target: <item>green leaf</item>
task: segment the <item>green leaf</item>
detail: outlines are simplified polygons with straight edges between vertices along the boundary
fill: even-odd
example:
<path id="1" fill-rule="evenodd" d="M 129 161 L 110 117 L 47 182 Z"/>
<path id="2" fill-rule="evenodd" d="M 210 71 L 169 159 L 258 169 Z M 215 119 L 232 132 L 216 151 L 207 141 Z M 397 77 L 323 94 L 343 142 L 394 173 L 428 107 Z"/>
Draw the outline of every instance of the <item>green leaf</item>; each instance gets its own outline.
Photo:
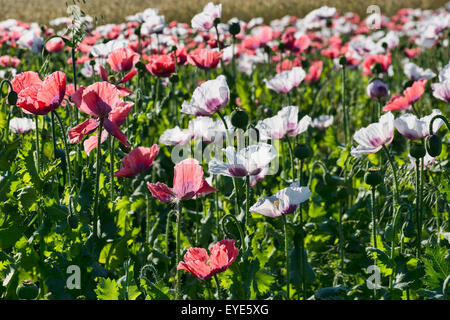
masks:
<path id="1" fill-rule="evenodd" d="M 93 291 L 97 294 L 97 298 L 101 300 L 118 300 L 119 296 L 119 287 L 115 280 L 114 280 L 107 278 L 100 278 L 99 283 L 98 282 L 96 289 Z"/>

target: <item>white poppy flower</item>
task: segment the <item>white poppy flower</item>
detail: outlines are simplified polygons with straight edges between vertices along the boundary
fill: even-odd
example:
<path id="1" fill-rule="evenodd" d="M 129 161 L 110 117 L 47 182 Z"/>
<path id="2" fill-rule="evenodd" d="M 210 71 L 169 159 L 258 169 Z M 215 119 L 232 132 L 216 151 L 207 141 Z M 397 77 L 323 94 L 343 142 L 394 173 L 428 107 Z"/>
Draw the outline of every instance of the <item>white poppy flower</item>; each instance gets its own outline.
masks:
<path id="1" fill-rule="evenodd" d="M 362 128 L 355 132 L 353 138 L 359 144 L 356 148 L 352 146 L 351 154 L 357 157 L 366 154 L 375 153 L 379 151 L 384 145 L 388 145 L 392 142 L 394 133 L 394 118 L 393 113 L 389 112 L 380 117 L 379 122 L 370 124 L 368 127 Z"/>
<path id="2" fill-rule="evenodd" d="M 225 152 L 227 163 L 224 162 L 214 157 L 209 163 L 209 173 L 235 177 L 241 177 L 257 175 L 277 156 L 277 150 L 271 145 L 259 142 L 259 144 L 250 146 L 236 152 L 234 148 L 230 146 L 222 150 Z"/>
<path id="3" fill-rule="evenodd" d="M 265 216 L 274 218 L 279 217 L 285 214 L 289 214 L 294 212 L 301 203 L 309 199 L 311 192 L 308 187 L 300 187 L 297 183 L 293 183 L 287 188 L 278 191 L 275 195 L 271 196 L 264 196 L 258 199 L 256 203 L 250 208 L 250 212 L 260 213 Z"/>
<path id="4" fill-rule="evenodd" d="M 278 93 L 287 93 L 294 89 L 294 88 L 298 87 L 303 80 L 306 74 L 304 70 L 300 67 L 295 67 L 290 70 L 283 71 L 270 80 L 264 79 L 264 81 L 266 84 L 267 88 L 271 89 Z"/>
<path id="5" fill-rule="evenodd" d="M 429 127 L 431 119 L 435 116 L 442 113 L 439 109 L 434 109 L 430 115 L 423 117 L 419 119 L 413 114 L 407 113 L 396 119 L 395 119 L 394 123 L 395 127 L 402 135 L 411 140 L 421 139 L 427 137 L 429 134 Z M 433 132 L 437 132 L 443 123 L 443 119 L 436 119 L 433 124 Z"/>

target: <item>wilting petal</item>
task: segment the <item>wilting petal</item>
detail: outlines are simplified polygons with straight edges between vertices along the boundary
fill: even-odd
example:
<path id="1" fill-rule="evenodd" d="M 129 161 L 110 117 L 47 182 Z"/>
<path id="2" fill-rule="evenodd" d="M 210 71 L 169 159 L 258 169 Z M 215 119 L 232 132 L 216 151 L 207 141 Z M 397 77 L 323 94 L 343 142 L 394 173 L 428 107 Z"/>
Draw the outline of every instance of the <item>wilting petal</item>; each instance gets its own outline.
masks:
<path id="1" fill-rule="evenodd" d="M 92 132 L 98 127 L 99 123 L 99 121 L 91 118 L 86 120 L 82 123 L 69 130 L 68 135 L 70 144 L 71 143 L 76 143 L 81 141 L 85 135 L 86 135 Z"/>
<path id="2" fill-rule="evenodd" d="M 127 136 L 122 132 L 116 124 L 108 119 L 105 119 L 103 125 L 106 130 L 123 144 L 124 146 L 129 147 L 130 147 L 130 145 L 127 140 Z"/>
<path id="3" fill-rule="evenodd" d="M 154 197 L 158 199 L 159 201 L 167 203 L 171 202 L 175 199 L 175 195 L 172 190 L 171 188 L 170 188 L 166 185 L 162 183 L 158 182 L 154 184 L 147 182 L 147 186 L 153 196 Z"/>

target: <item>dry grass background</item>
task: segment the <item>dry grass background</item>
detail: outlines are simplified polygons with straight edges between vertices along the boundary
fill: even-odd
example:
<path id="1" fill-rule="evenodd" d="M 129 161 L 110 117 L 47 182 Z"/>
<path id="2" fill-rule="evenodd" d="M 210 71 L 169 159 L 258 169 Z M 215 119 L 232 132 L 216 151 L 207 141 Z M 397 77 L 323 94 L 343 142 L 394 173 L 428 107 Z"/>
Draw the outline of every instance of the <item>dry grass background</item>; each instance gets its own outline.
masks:
<path id="1" fill-rule="evenodd" d="M 344 12 L 349 11 L 356 12 L 362 16 L 366 16 L 366 10 L 369 5 L 374 4 L 379 5 L 383 14 L 391 15 L 401 8 L 408 7 L 412 8 L 433 9 L 444 5 L 449 0 L 371 0 L 367 1 L 355 0 L 334 0 L 330 1 L 316 0 L 248 0 L 244 1 L 230 0 L 215 0 L 214 3 L 222 3 L 224 21 L 235 16 L 247 21 L 253 17 L 262 16 L 268 21 L 275 18 L 279 18 L 287 14 L 301 17 L 311 10 L 324 5 L 333 6 Z M 198 0 L 194 1 L 182 0 L 86 0 L 85 4 L 81 3 L 80 7 L 89 15 L 98 17 L 98 24 L 123 22 L 125 17 L 150 7 L 159 9 L 161 14 L 165 15 L 167 21 L 175 20 L 189 22 L 193 15 L 201 10 L 209 0 Z M 72 4 L 72 0 L 0 0 L 0 20 L 11 18 L 32 22 L 46 23 L 54 18 L 66 15 L 66 3 Z"/>

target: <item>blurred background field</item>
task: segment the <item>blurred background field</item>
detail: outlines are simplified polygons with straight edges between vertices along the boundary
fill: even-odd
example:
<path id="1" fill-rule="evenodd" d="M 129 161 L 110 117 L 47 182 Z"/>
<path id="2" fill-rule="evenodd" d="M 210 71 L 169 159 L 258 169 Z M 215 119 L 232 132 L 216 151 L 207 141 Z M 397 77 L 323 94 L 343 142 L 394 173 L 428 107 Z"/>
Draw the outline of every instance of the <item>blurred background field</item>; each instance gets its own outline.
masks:
<path id="1" fill-rule="evenodd" d="M 244 1 L 230 0 L 217 0 L 213 3 L 222 3 L 224 21 L 235 16 L 247 21 L 258 16 L 263 17 L 266 22 L 272 19 L 281 17 L 288 14 L 302 17 L 310 11 L 323 5 L 336 7 L 342 12 L 350 11 L 359 13 L 364 18 L 368 6 L 374 4 L 380 6 L 382 14 L 393 15 L 398 9 L 407 7 L 411 8 L 434 9 L 442 6 L 449 0 L 372 0 L 368 1 L 350 0 L 333 0 L 329 1 L 317 0 L 248 0 Z M 125 17 L 148 8 L 158 8 L 161 14 L 165 15 L 167 21 L 177 20 L 183 22 L 189 22 L 194 14 L 198 13 L 209 0 L 198 0 L 194 1 L 182 0 L 86 0 L 84 4 L 80 2 L 80 7 L 88 14 L 97 18 L 99 24 L 123 22 Z M 28 22 L 48 23 L 51 19 L 62 16 L 66 16 L 66 4 L 72 4 L 72 0 L 0 0 L 0 20 L 12 18 Z"/>

